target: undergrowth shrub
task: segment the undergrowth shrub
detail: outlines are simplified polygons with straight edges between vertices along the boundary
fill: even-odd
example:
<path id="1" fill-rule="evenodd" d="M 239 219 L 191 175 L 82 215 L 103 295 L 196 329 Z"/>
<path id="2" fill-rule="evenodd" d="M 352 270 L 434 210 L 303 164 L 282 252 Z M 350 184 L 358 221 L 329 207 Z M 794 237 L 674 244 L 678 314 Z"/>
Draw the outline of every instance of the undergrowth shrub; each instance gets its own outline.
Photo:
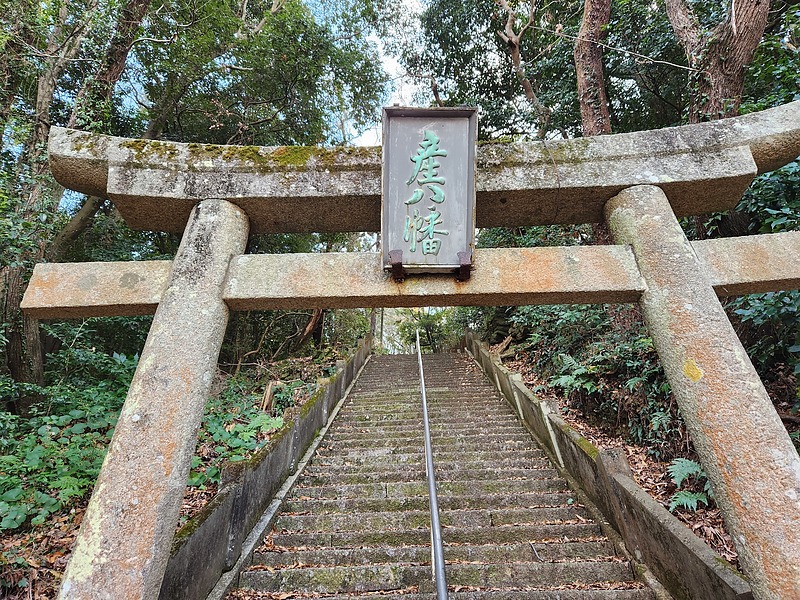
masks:
<path id="1" fill-rule="evenodd" d="M 137 357 L 92 353 L 88 350 L 71 348 L 59 354 L 69 354 L 69 360 L 80 360 L 90 364 L 96 376 L 102 373 L 105 377 L 90 384 L 80 375 L 64 378 L 40 390 L 44 400 L 32 408 L 32 417 L 25 419 L 5 412 L 0 415 L 3 451 L 0 461 L 0 530 L 15 529 L 26 524 L 39 525 L 45 522 L 47 516 L 73 504 L 89 493 L 98 474 L 131 378 L 137 363 Z"/>
<path id="2" fill-rule="evenodd" d="M 0 380 L 1 399 L 8 401 L 16 394 L 35 392 L 43 399 L 31 408 L 30 418 L 23 418 L 6 411 L 0 411 L 0 531 L 15 531 L 44 524 L 49 515 L 71 507 L 88 497 L 97 478 L 138 361 L 138 357 L 104 353 L 92 345 L 93 330 L 84 323 L 80 325 L 64 323 L 48 329 L 49 334 L 61 336 L 61 349 L 50 358 L 46 387 L 23 387 L 6 378 Z M 311 358 L 292 359 L 274 364 L 261 371 L 242 371 L 237 377 L 228 377 L 221 392 L 212 396 L 206 406 L 188 484 L 197 487 L 218 482 L 224 461 L 243 460 L 267 442 L 270 433 L 281 426 L 283 411 L 308 397 L 315 387 L 317 377 L 330 374 L 339 355 L 322 352 L 318 361 Z M 262 405 L 262 395 L 269 379 L 278 375 L 292 379 L 277 389 L 271 406 L 265 411 Z"/>
<path id="3" fill-rule="evenodd" d="M 677 458 L 672 461 L 667 470 L 674 484 L 679 490 L 670 498 L 669 510 L 674 511 L 679 508 L 696 511 L 699 503 L 707 507 L 711 505 L 714 499 L 713 492 L 706 474 L 698 462 L 684 458 Z"/>
<path id="4" fill-rule="evenodd" d="M 270 434 L 283 425 L 282 412 L 294 403 L 294 391 L 305 386 L 301 381 L 276 391 L 275 407 L 270 414 L 261 409 L 262 392 L 253 380 L 240 374 L 227 380 L 222 391 L 210 399 L 206 407 L 201 428 L 198 435 L 198 450 L 193 460 L 188 485 L 201 487 L 211 483 L 219 483 L 222 466 L 226 461 L 235 462 L 244 460 L 252 453 L 266 444 Z"/>
<path id="5" fill-rule="evenodd" d="M 613 434 L 622 434 L 631 442 L 646 446 L 651 454 L 658 459 L 667 460 L 681 453 L 686 443 L 685 427 L 670 394 L 670 388 L 655 351 L 635 308 L 625 305 L 555 305 L 518 307 L 510 316 L 511 326 L 509 333 L 517 340 L 516 349 L 525 353 L 537 374 L 552 388 L 564 394 L 570 404 L 587 416 L 590 421 Z M 483 318 L 482 323 L 491 323 L 490 319 Z"/>

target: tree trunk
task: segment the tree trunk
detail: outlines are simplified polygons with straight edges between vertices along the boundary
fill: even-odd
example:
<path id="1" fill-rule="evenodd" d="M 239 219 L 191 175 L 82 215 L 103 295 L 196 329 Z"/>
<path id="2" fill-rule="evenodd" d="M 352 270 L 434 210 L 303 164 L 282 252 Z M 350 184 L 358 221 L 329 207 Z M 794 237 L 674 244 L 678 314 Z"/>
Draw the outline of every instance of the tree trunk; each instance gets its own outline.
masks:
<path id="1" fill-rule="evenodd" d="M 142 21 L 150 6 L 152 0 L 128 0 L 124 6 L 117 21 L 114 35 L 107 49 L 103 63 L 92 77 L 88 78 L 78 94 L 69 123 L 70 127 L 97 129 L 97 124 L 106 124 L 110 111 L 110 106 L 114 88 L 125 68 L 128 56 L 135 40 Z"/>
<path id="2" fill-rule="evenodd" d="M 70 61 L 76 57 L 86 32 L 86 23 L 91 21 L 90 15 L 85 15 L 85 21 L 71 30 L 65 30 L 70 16 L 68 3 L 64 3 L 59 10 L 59 20 L 50 33 L 46 47 L 47 63 L 37 82 L 37 86 L 33 129 L 22 151 L 17 164 L 17 180 L 32 182 L 21 190 L 17 211 L 19 219 L 40 225 L 39 215 L 53 215 L 56 207 L 52 194 L 47 193 L 51 183 L 46 176 L 47 169 L 46 150 L 50 127 L 50 111 L 58 82 Z M 6 324 L 9 342 L 6 348 L 6 362 L 9 372 L 16 381 L 42 385 L 44 367 L 38 321 L 21 313 L 20 305 L 28 275 L 28 265 L 38 262 L 44 257 L 49 232 L 43 225 L 30 233 L 36 241 L 34 250 L 19 257 L 19 266 L 6 267 L 0 278 L 3 284 L 1 322 Z M 39 398 L 35 394 L 20 399 L 15 409 L 19 414 L 26 414 L 30 406 Z M 87 10 L 96 8 L 96 1 Z"/>
<path id="3" fill-rule="evenodd" d="M 96 196 L 88 196 L 81 207 L 77 212 L 56 235 L 52 241 L 48 246 L 46 253 L 47 260 L 51 262 L 58 262 L 62 261 L 67 251 L 70 247 L 87 228 L 91 226 L 98 212 L 104 203 L 104 199 Z"/>
<path id="4" fill-rule="evenodd" d="M 106 51 L 104 60 L 94 75 L 88 78 L 78 93 L 68 126 L 84 129 L 105 131 L 110 111 L 114 88 L 125 68 L 128 56 L 135 40 L 142 21 L 150 6 L 152 0 L 129 0 L 122 9 L 116 26 L 115 33 Z M 97 213 L 103 205 L 104 198 L 89 196 L 78 211 L 54 238 L 47 251 L 47 258 L 52 261 L 59 261 L 74 242 L 92 224 Z"/>
<path id="5" fill-rule="evenodd" d="M 298 350 L 305 344 L 322 321 L 325 313 L 324 309 L 314 309 L 307 322 L 299 338 L 293 343 L 293 350 Z"/>
<path id="6" fill-rule="evenodd" d="M 611 0 L 585 0 L 583 18 L 574 49 L 574 60 L 576 69 L 577 85 L 583 133 L 585 137 L 611 133 L 611 122 L 602 61 L 602 47 L 598 44 L 603 36 L 603 27 L 608 24 L 611 12 Z M 594 244 L 611 244 L 611 238 L 608 226 L 604 223 L 593 223 L 592 228 Z"/>
<path id="7" fill-rule="evenodd" d="M 667 15 L 675 33 L 686 55 L 690 67 L 696 70 L 692 76 L 690 86 L 689 123 L 696 123 L 738 115 L 744 85 L 746 68 L 750 63 L 766 27 L 769 11 L 769 0 L 752 0 L 732 2 L 727 19 L 709 31 L 704 31 L 685 0 L 666 0 Z"/>
<path id="8" fill-rule="evenodd" d="M 602 61 L 602 48 L 598 43 L 603 38 L 603 27 L 608 24 L 611 12 L 611 0 L 585 0 L 583 18 L 574 49 L 574 59 L 576 68 L 577 84 L 583 132 L 584 137 L 611 133 L 611 124 Z"/>
<path id="9" fill-rule="evenodd" d="M 517 13 L 507 0 L 497 0 L 497 6 L 506 13 L 506 20 L 504 30 L 497 32 L 498 36 L 505 42 L 513 65 L 514 72 L 523 89 L 526 97 L 533 107 L 539 120 L 539 124 L 536 139 L 544 139 L 549 127 L 552 110 L 540 101 L 532 83 L 526 74 L 521 55 L 521 46 L 522 40 L 527 30 L 534 26 L 536 15 L 536 2 L 530 3 L 527 21 L 518 30 L 514 30 L 517 24 Z"/>

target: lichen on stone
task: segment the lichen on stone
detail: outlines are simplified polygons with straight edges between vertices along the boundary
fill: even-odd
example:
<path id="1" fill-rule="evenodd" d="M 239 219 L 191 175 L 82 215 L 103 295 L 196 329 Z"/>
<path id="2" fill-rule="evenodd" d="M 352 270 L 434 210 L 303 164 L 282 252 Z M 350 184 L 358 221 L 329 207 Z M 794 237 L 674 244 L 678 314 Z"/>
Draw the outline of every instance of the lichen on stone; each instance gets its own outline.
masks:
<path id="1" fill-rule="evenodd" d="M 134 139 L 126 139 L 120 143 L 120 147 L 132 150 L 134 154 L 133 160 L 140 163 L 145 162 L 153 162 L 154 157 L 160 161 L 168 161 L 176 159 L 179 155 L 178 148 L 173 143 L 154 140 Z"/>

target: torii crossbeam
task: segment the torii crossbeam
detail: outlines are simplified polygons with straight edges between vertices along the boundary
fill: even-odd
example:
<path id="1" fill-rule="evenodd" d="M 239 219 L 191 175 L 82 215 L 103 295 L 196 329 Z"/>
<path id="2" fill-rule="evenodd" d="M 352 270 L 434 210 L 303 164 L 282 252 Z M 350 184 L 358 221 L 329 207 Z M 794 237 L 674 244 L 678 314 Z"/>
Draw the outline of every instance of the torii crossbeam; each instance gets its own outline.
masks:
<path id="1" fill-rule="evenodd" d="M 22 307 L 40 318 L 155 313 L 155 317 L 62 585 L 61 598 L 158 598 L 199 426 L 229 311 L 272 308 L 639 302 L 677 400 L 757 598 L 798 598 L 800 587 L 800 459 L 717 297 L 800 287 L 800 232 L 689 243 L 675 217 L 732 209 L 755 175 L 785 165 L 800 154 L 800 101 L 766 111 L 713 123 L 586 139 L 478 146 L 477 225 L 481 227 L 595 222 L 607 219 L 617 246 L 475 250 L 473 277 L 465 283 L 434 274 L 395 283 L 384 273 L 378 254 L 294 255 L 243 255 L 248 232 L 378 231 L 380 223 L 380 150 L 347 149 L 227 147 L 124 139 L 54 128 L 50 140 L 50 165 L 58 181 L 71 189 L 110 198 L 131 227 L 185 233 L 174 261 L 37 265 Z"/>

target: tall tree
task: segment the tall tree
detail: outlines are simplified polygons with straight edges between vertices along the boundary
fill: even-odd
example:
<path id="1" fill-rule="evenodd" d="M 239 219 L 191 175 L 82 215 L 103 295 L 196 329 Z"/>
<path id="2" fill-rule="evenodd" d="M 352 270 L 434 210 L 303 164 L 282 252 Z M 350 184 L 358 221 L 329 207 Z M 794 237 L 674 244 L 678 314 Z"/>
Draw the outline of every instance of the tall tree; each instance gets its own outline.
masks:
<path id="1" fill-rule="evenodd" d="M 611 0 L 585 0 L 583 18 L 574 49 L 574 59 L 576 70 L 578 94 L 580 106 L 583 135 L 590 136 L 611 133 L 611 122 L 604 76 L 602 47 L 599 43 L 603 36 L 603 30 L 608 25 L 611 14 Z"/>
<path id="2" fill-rule="evenodd" d="M 716 24 L 712 20 L 720 18 L 712 11 L 704 23 L 685 0 L 666 0 L 666 11 L 676 36 L 684 50 L 690 67 L 694 70 L 690 83 L 689 122 L 694 123 L 728 117 L 738 114 L 744 88 L 746 68 L 750 64 L 766 27 L 770 7 L 768 0 L 732 0 L 727 11 Z"/>
<path id="3" fill-rule="evenodd" d="M 473 105 L 481 108 L 481 136 L 488 138 L 506 136 L 529 138 L 575 135 L 579 130 L 579 113 L 572 70 L 565 66 L 571 64 L 572 42 L 562 32 L 575 37 L 579 25 L 578 2 L 549 3 L 490 0 L 430 0 L 421 15 L 419 31 L 405 46 L 401 57 L 409 73 L 428 89 L 432 80 L 436 83 L 436 90 L 445 105 Z"/>
<path id="4" fill-rule="evenodd" d="M 51 122 L 112 134 L 137 135 L 138 124 L 147 123 L 145 137 L 217 143 L 311 144 L 334 140 L 332 99 L 348 113 L 352 126 L 359 127 L 377 115 L 385 84 L 374 44 L 367 35 L 378 1 L 338 0 L 335 4 L 352 10 L 335 31 L 331 23 L 320 23 L 302 0 L 160 0 L 151 12 L 152 0 L 74 0 L 34 4 L 26 0 L 14 5 L 14 10 L 0 18 L 11 34 L 0 36 L 0 76 L 9 89 L 1 107 L 6 126 L 3 145 L 0 202 L 3 246 L 0 250 L 0 351 L 3 359 L 0 371 L 20 382 L 41 383 L 43 369 L 37 322 L 22 315 L 18 307 L 31 266 L 45 257 L 57 260 L 69 253 L 70 246 L 91 224 L 106 200 L 88 197 L 51 244 L 50 240 L 65 216 L 57 210 L 61 193 L 46 171 L 46 146 Z M 16 28 L 7 16 L 23 12 Z"/>
<path id="5" fill-rule="evenodd" d="M 78 93 L 67 126 L 87 130 L 105 132 L 109 130 L 111 114 L 113 107 L 112 96 L 116 85 L 125 69 L 129 54 L 152 0 L 127 0 L 120 11 L 113 35 L 94 74 L 87 77 Z M 46 249 L 46 255 L 49 261 L 59 261 L 69 247 L 90 225 L 106 199 L 95 196 L 87 196 L 81 207 L 56 234 Z"/>
<path id="6" fill-rule="evenodd" d="M 527 15 L 523 18 L 519 17 L 516 10 L 511 6 L 507 0 L 497 0 L 497 4 L 502 13 L 505 22 L 503 28 L 497 32 L 499 37 L 505 42 L 513 66 L 513 70 L 527 98 L 533 107 L 538 119 L 537 138 L 542 140 L 548 132 L 552 109 L 544 105 L 540 100 L 524 64 L 522 53 L 522 41 L 527 31 L 533 27 L 537 19 L 537 3 L 533 0 L 529 3 Z"/>
<path id="7" fill-rule="evenodd" d="M 13 210 L 16 222 L 35 224 L 26 231 L 30 242 L 12 262 L 0 265 L 0 322 L 4 325 L 7 341 L 5 354 L 7 370 L 16 381 L 43 384 L 43 361 L 38 321 L 20 312 L 20 303 L 30 266 L 43 258 L 49 237 L 48 228 L 56 208 L 52 187 L 47 176 L 46 146 L 51 122 L 51 112 L 60 80 L 72 61 L 76 58 L 97 14 L 98 0 L 90 0 L 79 9 L 67 2 L 44 5 L 44 15 L 50 19 L 39 46 L 31 49 L 39 59 L 40 66 L 36 78 L 35 92 L 30 99 L 31 121 L 11 180 L 5 182 L 13 199 Z M 18 409 L 24 412 L 32 397 L 22 400 Z"/>

